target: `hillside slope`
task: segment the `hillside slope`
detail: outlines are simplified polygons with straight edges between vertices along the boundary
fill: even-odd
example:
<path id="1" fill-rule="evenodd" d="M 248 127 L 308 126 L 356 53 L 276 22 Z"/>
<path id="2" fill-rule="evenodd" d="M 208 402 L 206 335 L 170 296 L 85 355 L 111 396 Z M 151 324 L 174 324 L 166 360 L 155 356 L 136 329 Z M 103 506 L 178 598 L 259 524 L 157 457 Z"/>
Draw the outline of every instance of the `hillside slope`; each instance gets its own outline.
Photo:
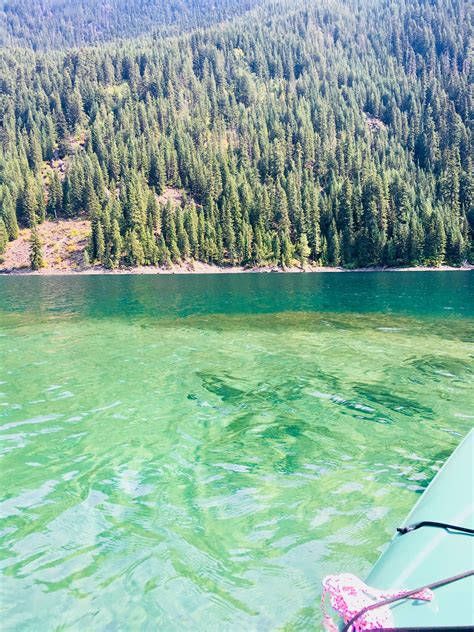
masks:
<path id="1" fill-rule="evenodd" d="M 90 260 L 109 267 L 176 264 L 192 260 L 221 265 L 315 265 L 355 267 L 456 264 L 473 258 L 474 194 L 470 39 L 472 28 L 466 1 L 382 0 L 322 0 L 316 4 L 298 1 L 263 6 L 218 26 L 167 39 L 143 38 L 74 51 L 37 53 L 5 49 L 0 54 L 1 109 L 4 122 L 0 142 L 0 219 L 11 240 L 15 237 L 16 223 L 26 228 L 47 218 L 75 219 L 84 217 L 91 221 Z M 166 189 L 185 191 L 181 204 L 159 200 Z"/>
<path id="2" fill-rule="evenodd" d="M 0 46 L 26 46 L 36 50 L 74 47 L 100 43 L 119 38 L 130 38 L 143 33 L 152 32 L 158 35 L 167 35 L 213 24 L 246 12 L 256 4 L 257 0 L 111 0 L 105 2 L 101 0 L 3 0 L 0 4 Z"/>
<path id="3" fill-rule="evenodd" d="M 84 261 L 84 251 L 87 245 L 90 233 L 90 222 L 86 220 L 60 220 L 58 221 L 46 221 L 39 226 L 38 231 L 43 247 L 44 271 L 49 272 L 53 271 L 60 272 L 79 271 L 85 268 Z M 31 230 L 26 228 L 20 231 L 18 238 L 9 244 L 5 252 L 0 258 L 0 273 L 30 271 L 30 259 L 29 255 Z"/>

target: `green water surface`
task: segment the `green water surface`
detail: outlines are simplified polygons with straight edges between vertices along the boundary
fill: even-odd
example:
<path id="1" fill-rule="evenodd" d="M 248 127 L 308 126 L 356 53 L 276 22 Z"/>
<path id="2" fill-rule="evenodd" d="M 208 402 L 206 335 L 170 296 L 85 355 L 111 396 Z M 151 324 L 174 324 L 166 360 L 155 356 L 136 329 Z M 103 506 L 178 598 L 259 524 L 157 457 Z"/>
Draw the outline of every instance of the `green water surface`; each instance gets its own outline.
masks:
<path id="1" fill-rule="evenodd" d="M 0 277 L 0 596 L 2 631 L 183 631 L 319 630 L 320 581 L 325 574 L 346 571 L 365 576 L 402 519 L 474 421 L 474 275 L 470 272 L 386 273 L 150 276 Z"/>

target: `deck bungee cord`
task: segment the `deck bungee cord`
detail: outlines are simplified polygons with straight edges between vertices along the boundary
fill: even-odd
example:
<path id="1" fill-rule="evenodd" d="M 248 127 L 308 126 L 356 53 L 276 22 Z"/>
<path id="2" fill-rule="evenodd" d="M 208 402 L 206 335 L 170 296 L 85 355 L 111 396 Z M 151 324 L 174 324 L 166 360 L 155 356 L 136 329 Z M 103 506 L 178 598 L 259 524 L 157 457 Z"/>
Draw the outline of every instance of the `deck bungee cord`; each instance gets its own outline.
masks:
<path id="1" fill-rule="evenodd" d="M 397 532 L 403 535 L 405 534 L 426 526 L 446 529 L 450 531 L 455 531 L 471 535 L 474 535 L 474 529 L 470 529 L 470 528 L 437 521 L 424 520 L 417 523 L 403 527 L 397 528 Z"/>
<path id="2" fill-rule="evenodd" d="M 432 481 L 406 519 L 367 577 L 365 582 L 351 574 L 330 575 L 324 578 L 322 604 L 324 628 L 329 632 L 413 632 L 417 631 L 448 632 L 474 632 L 474 616 L 472 596 L 474 592 L 474 569 L 472 563 L 472 537 L 474 533 L 474 505 L 472 501 L 472 487 L 458 491 L 457 481 L 466 478 L 472 480 L 472 456 L 474 448 L 474 430 L 472 430 L 458 446 Z M 339 615 L 336 622 L 327 614 L 325 600 L 327 594 L 333 611 Z M 471 568 L 461 571 L 467 562 Z M 408 586 L 418 585 L 418 588 L 404 589 Z M 394 587 L 381 590 L 380 586 Z"/>

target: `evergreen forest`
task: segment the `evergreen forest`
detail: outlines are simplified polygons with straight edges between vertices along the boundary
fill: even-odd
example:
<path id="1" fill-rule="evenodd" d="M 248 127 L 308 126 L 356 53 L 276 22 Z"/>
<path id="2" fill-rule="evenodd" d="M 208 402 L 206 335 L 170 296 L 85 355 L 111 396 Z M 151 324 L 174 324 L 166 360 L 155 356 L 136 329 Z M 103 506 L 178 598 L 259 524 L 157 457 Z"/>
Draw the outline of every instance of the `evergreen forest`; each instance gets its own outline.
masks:
<path id="1" fill-rule="evenodd" d="M 473 260 L 474 206 L 472 76 L 472 8 L 467 0 L 341 0 L 257 2 L 195 0 L 172 3 L 153 0 L 102 3 L 95 0 L 11 0 L 0 3 L 0 255 L 22 227 L 32 228 L 32 264 L 43 265 L 37 226 L 46 220 L 81 218 L 90 219 L 91 233 L 83 264 L 113 268 L 201 261 L 217 265 L 282 266 L 314 264 L 349 267 L 459 264 Z"/>

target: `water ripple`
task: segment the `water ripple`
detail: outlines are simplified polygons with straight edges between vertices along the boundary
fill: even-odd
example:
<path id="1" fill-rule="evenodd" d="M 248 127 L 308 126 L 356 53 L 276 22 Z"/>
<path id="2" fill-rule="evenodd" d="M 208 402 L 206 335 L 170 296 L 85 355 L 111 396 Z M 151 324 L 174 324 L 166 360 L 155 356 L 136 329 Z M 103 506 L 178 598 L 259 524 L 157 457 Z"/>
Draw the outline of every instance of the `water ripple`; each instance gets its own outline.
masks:
<path id="1" fill-rule="evenodd" d="M 391 289 L 378 307 L 360 286 L 358 300 L 339 309 L 319 281 L 291 279 L 292 298 L 278 294 L 273 305 L 264 280 L 230 282 L 260 284 L 254 295 L 232 298 L 220 280 L 206 297 L 180 288 L 170 295 L 163 290 L 181 282 L 120 281 L 104 300 L 104 280 L 77 283 L 73 293 L 67 284 L 43 283 L 41 295 L 18 285 L 1 294 L 0 317 L 7 335 L 0 337 L 0 464 L 0 567 L 4 630 L 156 630 L 297 630 L 318 629 L 320 582 L 323 575 L 347 570 L 364 576 L 393 531 L 465 432 L 472 426 L 474 329 L 453 283 L 453 297 L 442 297 L 424 312 L 416 295 L 412 306 L 397 303 Z"/>

